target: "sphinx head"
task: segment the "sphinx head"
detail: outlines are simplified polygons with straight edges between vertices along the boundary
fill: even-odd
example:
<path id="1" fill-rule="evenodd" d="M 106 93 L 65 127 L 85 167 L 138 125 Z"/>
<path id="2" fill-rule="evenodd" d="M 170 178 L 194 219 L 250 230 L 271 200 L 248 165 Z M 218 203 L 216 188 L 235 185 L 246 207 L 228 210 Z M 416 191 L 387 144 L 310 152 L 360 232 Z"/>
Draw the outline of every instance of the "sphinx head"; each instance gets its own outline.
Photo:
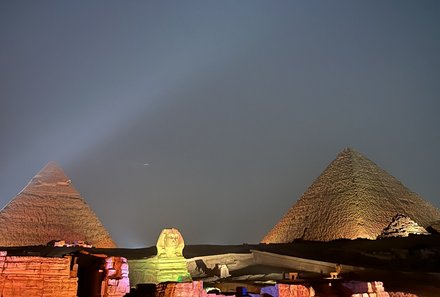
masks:
<path id="1" fill-rule="evenodd" d="M 174 228 L 168 229 L 163 229 L 159 237 L 156 245 L 157 249 L 157 257 L 166 257 L 170 258 L 175 257 L 183 257 L 183 253 L 184 243 L 183 238 L 179 231 Z"/>

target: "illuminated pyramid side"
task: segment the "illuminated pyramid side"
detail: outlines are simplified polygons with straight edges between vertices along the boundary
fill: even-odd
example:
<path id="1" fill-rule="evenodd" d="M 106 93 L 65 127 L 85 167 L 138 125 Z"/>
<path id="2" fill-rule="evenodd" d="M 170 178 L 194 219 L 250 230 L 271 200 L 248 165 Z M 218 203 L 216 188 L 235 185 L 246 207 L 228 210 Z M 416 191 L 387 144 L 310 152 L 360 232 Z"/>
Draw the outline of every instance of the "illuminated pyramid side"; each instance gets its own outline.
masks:
<path id="1" fill-rule="evenodd" d="M 53 240 L 65 240 L 66 242 L 85 241 L 96 247 L 116 247 L 115 243 L 96 215 L 73 186 L 70 180 L 56 163 L 50 161 L 38 174 L 34 176 L 25 188 L 0 211 L 0 246 L 13 246 L 44 245 Z"/>
<path id="2" fill-rule="evenodd" d="M 426 228 L 431 223 L 440 219 L 440 211 L 419 196 L 408 189 L 395 178 L 358 152 L 352 149 L 344 149 L 312 184 L 302 196 L 264 238 L 261 242 L 270 243 L 281 243 L 290 242 L 296 239 L 327 241 L 344 238 L 352 239 L 359 238 L 375 239 L 388 224 L 396 214 L 404 214 L 410 217 L 420 225 Z"/>

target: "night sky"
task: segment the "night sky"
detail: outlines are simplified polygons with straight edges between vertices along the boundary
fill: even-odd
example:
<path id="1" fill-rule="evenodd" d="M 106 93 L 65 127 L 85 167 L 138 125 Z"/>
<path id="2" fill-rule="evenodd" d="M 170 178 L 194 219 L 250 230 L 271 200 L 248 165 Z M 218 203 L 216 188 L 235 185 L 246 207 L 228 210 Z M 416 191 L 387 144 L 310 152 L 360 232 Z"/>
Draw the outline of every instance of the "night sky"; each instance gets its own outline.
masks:
<path id="1" fill-rule="evenodd" d="M 208 243 L 225 244 L 257 243 L 267 233 L 342 149 L 352 146 L 434 205 L 440 208 L 440 97 L 440 1 L 48 1 L 0 1 L 0 208 L 7 204 L 47 162 L 54 160 L 60 164 L 84 198 L 98 215 L 120 247 L 153 246 L 162 228 L 177 227 L 189 244 Z"/>

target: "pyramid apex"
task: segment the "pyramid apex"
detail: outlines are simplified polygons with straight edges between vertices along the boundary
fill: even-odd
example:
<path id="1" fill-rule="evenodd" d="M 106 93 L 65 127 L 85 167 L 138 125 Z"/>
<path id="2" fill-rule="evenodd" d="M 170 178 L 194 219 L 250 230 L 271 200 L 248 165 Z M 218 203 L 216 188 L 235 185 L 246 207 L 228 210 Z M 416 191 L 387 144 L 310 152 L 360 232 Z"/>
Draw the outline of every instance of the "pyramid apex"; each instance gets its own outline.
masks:
<path id="1" fill-rule="evenodd" d="M 47 167 L 57 167 L 61 168 L 62 167 L 58 164 L 59 163 L 53 160 L 49 161 L 43 168 L 43 169 Z"/>
<path id="2" fill-rule="evenodd" d="M 335 159 L 336 160 L 343 158 L 345 158 L 353 160 L 353 159 L 358 160 L 366 160 L 371 161 L 360 152 L 357 150 L 351 147 L 346 147 L 339 153 Z"/>
<path id="3" fill-rule="evenodd" d="M 34 176 L 28 184 L 22 191 L 29 192 L 44 192 L 63 193 L 80 194 L 74 188 L 71 184 L 71 180 L 65 173 L 58 163 L 54 161 L 50 161 Z"/>
<path id="4" fill-rule="evenodd" d="M 351 147 L 345 147 L 341 152 L 340 154 L 351 154 L 355 153 L 356 154 L 360 154 L 360 152 L 355 149 Z"/>
<path id="5" fill-rule="evenodd" d="M 42 173 L 58 171 L 63 171 L 62 167 L 55 161 L 49 161 L 39 172 L 38 174 Z"/>

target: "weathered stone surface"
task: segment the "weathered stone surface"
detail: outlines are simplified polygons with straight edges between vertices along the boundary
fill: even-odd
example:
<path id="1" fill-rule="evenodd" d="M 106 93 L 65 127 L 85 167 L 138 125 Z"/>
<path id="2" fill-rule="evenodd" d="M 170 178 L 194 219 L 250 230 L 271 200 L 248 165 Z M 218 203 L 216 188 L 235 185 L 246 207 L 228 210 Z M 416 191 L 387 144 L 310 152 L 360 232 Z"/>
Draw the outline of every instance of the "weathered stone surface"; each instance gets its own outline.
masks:
<path id="1" fill-rule="evenodd" d="M 34 296 L 51 297 L 77 297 L 77 278 L 70 276 L 70 258 L 54 258 L 32 257 L 8 257 L 5 252 L 0 252 L 4 256 L 0 258 L 0 296 L 7 297 L 30 297 Z"/>
<path id="2" fill-rule="evenodd" d="M 390 295 L 386 292 L 381 292 L 379 293 L 362 293 L 352 294 L 351 297 L 390 297 Z"/>
<path id="3" fill-rule="evenodd" d="M 226 295 L 222 295 L 208 294 L 203 288 L 203 281 L 193 281 L 195 282 L 177 283 L 163 283 L 157 285 L 156 297 L 210 297 L 215 296 L 220 297 Z M 227 295 L 230 296 L 236 296 L 234 295 Z"/>
<path id="4" fill-rule="evenodd" d="M 223 264 L 219 264 L 221 265 L 217 265 L 219 266 L 220 274 L 220 278 L 225 278 L 230 276 L 229 270 L 227 266 L 228 265 Z"/>
<path id="5" fill-rule="evenodd" d="M 260 292 L 260 295 L 267 294 L 271 296 L 286 297 L 310 297 L 310 289 L 302 285 L 277 284 L 276 286 L 263 287 Z"/>
<path id="6" fill-rule="evenodd" d="M 188 283 L 171 283 L 159 284 L 157 287 L 157 292 L 156 296 L 165 297 L 178 297 L 195 296 L 199 297 L 203 291 L 203 282 L 190 282 Z"/>
<path id="7" fill-rule="evenodd" d="M 17 196 L 8 203 L 0 212 L 0 246 L 13 246 L 44 245 L 53 240 L 64 240 L 68 242 L 82 241 L 90 243 L 96 247 L 115 247 L 115 244 L 106 230 L 96 215 L 81 197 L 61 168 L 52 162 L 42 169 Z"/>
<path id="8" fill-rule="evenodd" d="M 361 293 L 372 293 L 383 292 L 385 291 L 382 282 L 376 282 L 378 281 L 372 282 L 352 281 L 348 281 L 350 282 L 345 282 L 341 285 L 343 286 L 349 290 L 352 294 Z"/>
<path id="9" fill-rule="evenodd" d="M 130 292 L 130 285 L 128 263 L 125 257 L 107 257 L 105 264 L 105 278 L 102 285 L 101 290 L 101 297 L 121 297 L 125 295 Z"/>
<path id="10" fill-rule="evenodd" d="M 392 297 L 419 297 L 416 294 L 400 292 L 389 292 L 389 296 Z"/>
<path id="11" fill-rule="evenodd" d="M 427 229 L 431 232 L 435 233 L 439 233 L 440 235 L 440 221 L 435 221 L 430 224 Z"/>
<path id="12" fill-rule="evenodd" d="M 402 183 L 355 150 L 346 149 L 331 163 L 287 213 L 264 238 L 261 242 L 270 243 L 277 243 L 290 242 L 296 239 L 327 241 L 344 238 L 352 239 L 359 238 L 366 238 L 375 239 L 389 223 L 395 214 L 400 213 L 407 215 L 424 227 L 429 226 L 432 222 L 440 220 L 440 211 L 416 194 L 407 189 Z"/>
<path id="13" fill-rule="evenodd" d="M 396 237 L 407 237 L 411 234 L 427 235 L 431 234 L 427 232 L 426 229 L 420 226 L 409 217 L 405 215 L 401 214 L 397 214 L 392 220 L 390 224 L 383 230 L 379 237 L 381 238 Z"/>
<path id="14" fill-rule="evenodd" d="M 211 276 L 216 276 L 221 277 L 220 265 L 226 265 L 229 271 L 238 270 L 255 264 L 254 261 L 254 257 L 251 253 L 247 254 L 238 254 L 230 253 L 228 254 L 223 254 L 207 256 L 196 257 L 187 259 L 187 264 L 188 270 L 193 278 Z"/>
<path id="15" fill-rule="evenodd" d="M 389 293 L 385 291 L 384 287 L 382 282 L 375 281 L 373 282 L 351 281 L 342 283 L 342 286 L 346 289 L 346 293 L 351 294 L 351 297 L 389 297 Z"/>
<path id="16" fill-rule="evenodd" d="M 260 292 L 261 295 L 266 294 L 270 295 L 271 296 L 278 296 L 279 294 L 279 289 L 277 285 L 273 286 L 263 287 Z"/>

